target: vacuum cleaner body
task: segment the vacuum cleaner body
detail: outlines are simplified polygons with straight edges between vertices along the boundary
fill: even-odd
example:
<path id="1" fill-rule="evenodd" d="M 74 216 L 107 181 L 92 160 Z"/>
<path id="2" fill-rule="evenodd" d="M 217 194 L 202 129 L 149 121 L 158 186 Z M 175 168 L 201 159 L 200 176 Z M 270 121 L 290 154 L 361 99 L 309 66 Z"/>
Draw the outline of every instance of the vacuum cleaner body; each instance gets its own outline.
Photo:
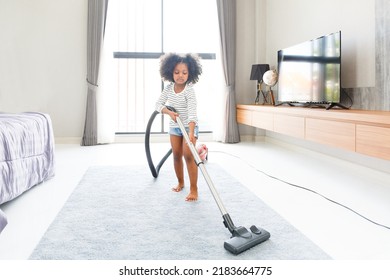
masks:
<path id="1" fill-rule="evenodd" d="M 208 149 L 206 145 L 204 144 L 199 144 L 197 147 L 197 151 L 201 160 L 204 162 L 208 160 Z"/>

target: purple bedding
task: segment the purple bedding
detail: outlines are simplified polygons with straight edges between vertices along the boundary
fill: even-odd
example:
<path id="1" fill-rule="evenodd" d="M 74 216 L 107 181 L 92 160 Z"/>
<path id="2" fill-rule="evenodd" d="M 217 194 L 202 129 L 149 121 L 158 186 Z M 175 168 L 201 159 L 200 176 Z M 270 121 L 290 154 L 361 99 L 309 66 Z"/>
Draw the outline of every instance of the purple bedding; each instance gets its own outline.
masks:
<path id="1" fill-rule="evenodd" d="M 54 139 L 51 121 L 49 115 L 42 113 L 32 113 L 10 114 L 0 113 L 0 204 L 10 201 L 36 185 L 54 176 Z"/>

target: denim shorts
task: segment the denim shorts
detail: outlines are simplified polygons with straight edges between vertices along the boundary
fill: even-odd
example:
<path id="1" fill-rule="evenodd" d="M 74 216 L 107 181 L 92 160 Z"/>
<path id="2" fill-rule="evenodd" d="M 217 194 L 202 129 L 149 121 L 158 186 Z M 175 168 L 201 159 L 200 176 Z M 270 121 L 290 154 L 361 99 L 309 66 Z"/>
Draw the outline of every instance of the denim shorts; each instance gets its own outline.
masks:
<path id="1" fill-rule="evenodd" d="M 169 134 L 172 135 L 178 136 L 182 137 L 183 135 L 179 127 L 170 127 Z M 197 139 L 198 137 L 199 131 L 198 126 L 195 126 L 194 131 L 194 135 Z M 187 127 L 185 128 L 187 133 L 189 133 L 189 127 Z"/>

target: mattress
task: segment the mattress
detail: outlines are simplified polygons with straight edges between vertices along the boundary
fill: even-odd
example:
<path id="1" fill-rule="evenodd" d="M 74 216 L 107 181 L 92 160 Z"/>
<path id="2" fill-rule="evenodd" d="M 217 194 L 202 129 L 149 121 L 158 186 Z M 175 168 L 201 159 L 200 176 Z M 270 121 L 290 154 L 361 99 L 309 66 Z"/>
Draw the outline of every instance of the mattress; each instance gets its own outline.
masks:
<path id="1" fill-rule="evenodd" d="M 0 204 L 12 200 L 31 188 L 53 177 L 55 173 L 54 142 L 54 138 L 51 120 L 48 114 L 33 112 L 28 113 L 14 114 L 0 113 Z"/>

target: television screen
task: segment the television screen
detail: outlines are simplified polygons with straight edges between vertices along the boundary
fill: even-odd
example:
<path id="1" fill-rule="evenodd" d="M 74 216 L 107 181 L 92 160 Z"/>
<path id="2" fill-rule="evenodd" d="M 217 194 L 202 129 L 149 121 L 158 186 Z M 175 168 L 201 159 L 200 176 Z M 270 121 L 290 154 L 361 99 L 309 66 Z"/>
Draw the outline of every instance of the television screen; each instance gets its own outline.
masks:
<path id="1" fill-rule="evenodd" d="M 341 81 L 341 31 L 339 31 L 293 46 L 278 51 L 278 101 L 284 103 L 304 102 L 317 103 L 336 103 L 340 102 Z"/>

